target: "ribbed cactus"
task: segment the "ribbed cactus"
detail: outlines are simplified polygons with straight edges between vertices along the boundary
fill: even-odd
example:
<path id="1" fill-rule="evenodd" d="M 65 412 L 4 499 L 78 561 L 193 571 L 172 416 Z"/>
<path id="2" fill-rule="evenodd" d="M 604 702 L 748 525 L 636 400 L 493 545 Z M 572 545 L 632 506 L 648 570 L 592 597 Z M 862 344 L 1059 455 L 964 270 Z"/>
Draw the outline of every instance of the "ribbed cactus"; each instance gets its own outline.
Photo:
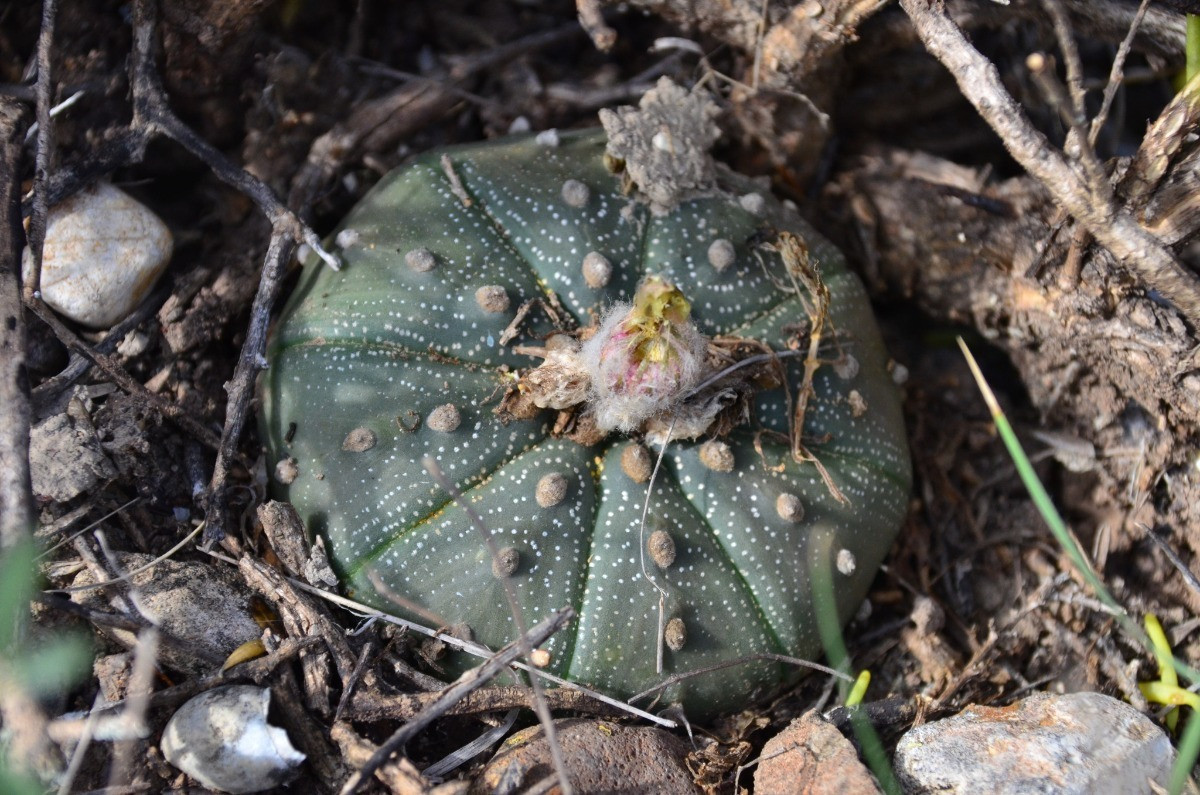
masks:
<path id="1" fill-rule="evenodd" d="M 499 577 L 507 571 L 530 624 L 560 605 L 574 605 L 579 620 L 549 644 L 550 670 L 622 698 L 644 690 L 672 675 L 763 652 L 820 658 L 809 572 L 814 563 L 831 571 L 840 620 L 856 610 L 904 515 L 911 478 L 898 400 L 864 291 L 836 251 L 790 211 L 736 176 L 660 215 L 629 196 L 605 164 L 605 134 L 596 131 L 483 143 L 427 154 L 384 178 L 342 225 L 343 270 L 308 266 L 274 334 L 262 384 L 263 424 L 273 464 L 282 461 L 280 495 L 294 504 L 310 530 L 326 536 L 336 566 L 354 597 L 394 612 L 405 612 L 376 591 L 367 572 L 427 612 L 425 621 L 469 626 L 476 640 L 497 647 L 516 636 Z M 748 420 L 718 440 L 671 441 L 654 484 L 647 524 L 642 526 L 647 474 L 658 452 L 622 430 L 562 435 L 554 409 L 501 417 L 496 408 L 526 394 L 517 381 L 544 361 L 529 354 L 552 330 L 544 310 L 535 306 L 510 345 L 499 339 L 526 300 L 558 298 L 562 319 L 593 335 L 610 305 L 633 301 L 639 284 L 653 275 L 638 304 L 675 330 L 695 328 L 701 346 L 717 337 L 755 341 L 754 351 L 798 351 L 785 360 L 788 389 L 762 382 L 772 367 L 764 355 L 734 373 L 758 373 L 742 386 Z M 831 297 L 800 440 L 821 464 L 794 461 L 788 428 L 803 383 L 814 300 L 788 273 L 775 242 L 787 232 L 806 242 Z M 736 709 L 780 686 L 792 669 L 761 660 L 687 679 L 665 693 L 695 716 Z M 633 350 L 618 339 L 590 359 L 571 345 L 548 345 L 596 383 L 556 385 L 586 397 L 574 415 L 578 429 L 600 399 L 597 367 Z M 421 467 L 431 455 L 491 529 L 504 553 L 496 562 L 463 512 Z M 679 381 L 644 369 L 683 355 L 660 347 L 652 335 L 629 372 Z M 683 393 L 718 371 L 711 358 Z M 658 591 L 642 567 L 667 594 L 661 620 Z"/>

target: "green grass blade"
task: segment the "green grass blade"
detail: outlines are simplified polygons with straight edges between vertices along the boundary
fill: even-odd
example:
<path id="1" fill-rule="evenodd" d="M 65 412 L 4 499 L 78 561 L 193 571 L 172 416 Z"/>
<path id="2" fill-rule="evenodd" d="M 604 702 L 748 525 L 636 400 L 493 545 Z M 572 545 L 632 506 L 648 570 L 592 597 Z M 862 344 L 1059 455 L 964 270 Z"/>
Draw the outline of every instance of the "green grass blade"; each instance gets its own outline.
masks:
<path id="1" fill-rule="evenodd" d="M 1159 656 L 1156 646 L 1109 592 L 1084 556 L 1045 489 L 965 342 L 959 337 L 957 341 L 987 405 L 999 434 L 1022 480 L 1040 514 L 1061 546 L 1097 596 L 1107 607 L 1130 636 L 1137 639 L 1147 653 L 1159 659 L 1164 668 L 1169 667 L 1193 682 L 1200 679 L 1200 673 L 1170 654 L 1164 662 Z M 1200 752 L 1200 722 L 1193 713 L 1178 748 L 1179 754 L 1172 775 L 1170 793 L 1180 793 Z M 1148 683 L 1155 686 L 1161 683 Z"/>
<path id="2" fill-rule="evenodd" d="M 848 654 L 841 631 L 841 624 L 837 611 L 832 572 L 836 554 L 832 547 L 832 536 L 827 532 L 815 531 L 810 541 L 810 572 L 818 630 L 830 665 L 835 669 L 846 670 L 848 666 Z M 880 739 L 866 715 L 858 706 L 850 710 L 851 723 L 866 763 L 887 795 L 901 795 L 902 791 Z M 845 704 L 850 694 L 848 683 L 839 680 L 839 690 Z"/>
<path id="3" fill-rule="evenodd" d="M 1200 71 L 1200 15 L 1188 14 L 1186 18 L 1186 52 L 1185 83 L 1190 82 Z"/>

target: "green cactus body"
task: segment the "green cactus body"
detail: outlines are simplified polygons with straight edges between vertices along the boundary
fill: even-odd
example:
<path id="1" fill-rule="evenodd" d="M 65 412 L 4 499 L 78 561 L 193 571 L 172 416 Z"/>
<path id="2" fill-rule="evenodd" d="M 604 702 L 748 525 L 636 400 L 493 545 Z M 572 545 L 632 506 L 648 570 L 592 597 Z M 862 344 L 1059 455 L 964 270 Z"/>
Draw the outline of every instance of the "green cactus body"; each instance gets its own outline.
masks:
<path id="1" fill-rule="evenodd" d="M 838 615 L 843 621 L 858 607 L 904 516 L 911 478 L 902 420 L 881 341 L 862 288 L 837 251 L 771 197 L 738 200 L 748 185 L 685 202 L 661 217 L 623 195 L 603 161 L 605 138 L 599 131 L 563 135 L 553 147 L 528 138 L 460 147 L 424 156 L 386 177 L 347 218 L 343 270 L 308 266 L 274 333 L 262 385 L 263 424 L 272 462 L 294 457 L 297 471 L 279 495 L 293 503 L 311 531 L 326 535 L 336 567 L 355 597 L 384 609 L 404 613 L 372 586 L 368 573 L 450 625 L 466 623 L 477 640 L 497 648 L 516 636 L 490 553 L 460 507 L 432 482 L 420 459 L 432 455 L 493 532 L 499 546 L 518 552 L 511 581 L 531 625 L 557 606 L 574 605 L 579 620 L 549 643 L 551 671 L 621 698 L 650 688 L 667 676 L 766 651 L 811 658 L 821 657 L 809 577 L 815 541 L 853 554 L 852 573 L 833 572 Z M 835 501 L 814 464 L 796 464 L 778 435 L 754 433 L 761 428 L 787 434 L 789 409 L 784 389 L 757 394 L 751 423 L 728 436 L 734 467 L 724 472 L 702 463 L 699 443 L 671 442 L 656 480 L 645 531 L 639 531 L 647 484 L 633 481 L 619 463 L 628 439 L 616 433 L 592 448 L 550 434 L 551 415 L 503 424 L 492 411 L 512 372 L 538 364 L 497 341 L 522 301 L 555 292 L 583 327 L 616 300 L 629 300 L 646 274 L 661 274 L 687 296 L 700 332 L 754 338 L 780 351 L 807 316 L 803 300 L 787 290 L 778 255 L 754 243 L 764 225 L 804 237 L 832 295 L 831 323 L 857 366 L 818 368 L 803 435 L 848 502 Z M 664 694 L 697 717 L 736 709 L 776 688 L 793 673 L 779 664 L 758 661 L 686 679 Z M 642 575 L 641 540 L 661 529 L 670 535 L 675 559 L 662 569 L 645 557 L 649 573 L 667 592 L 665 617 L 682 619 L 687 639 L 666 649 L 663 673 L 655 672 L 660 631 L 659 592 Z M 589 252 L 602 253 L 613 266 L 606 286 L 589 286 L 580 265 Z M 732 242 L 735 261 L 719 270 L 708 251 L 716 239 Z M 538 500 L 538 482 L 553 473 L 565 477 L 566 492 Z M 484 286 L 504 288 L 499 300 L 476 300 Z M 586 196 L 562 188 L 569 179 L 587 186 Z M 791 384 L 800 383 L 799 358 L 789 365 Z"/>

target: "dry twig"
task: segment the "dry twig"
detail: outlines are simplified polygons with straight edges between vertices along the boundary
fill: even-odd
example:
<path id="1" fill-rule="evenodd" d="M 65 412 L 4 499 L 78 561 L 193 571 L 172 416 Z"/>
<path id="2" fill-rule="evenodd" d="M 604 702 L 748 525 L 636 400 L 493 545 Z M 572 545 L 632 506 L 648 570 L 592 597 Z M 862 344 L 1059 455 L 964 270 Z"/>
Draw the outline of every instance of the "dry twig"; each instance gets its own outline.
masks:
<path id="1" fill-rule="evenodd" d="M 1089 185 L 1076 168 L 1050 146 L 1044 136 L 1033 127 L 1018 104 L 1006 90 L 994 65 L 969 43 L 957 25 L 950 19 L 941 3 L 930 0 L 900 0 L 924 45 L 953 75 L 963 94 L 996 132 L 1014 158 L 1044 185 L 1058 203 L 1086 227 L 1093 237 L 1150 286 L 1172 301 L 1194 326 L 1200 326 L 1200 282 L 1180 264 L 1159 239 L 1141 227 L 1129 213 L 1117 207 L 1110 186 Z"/>
<path id="2" fill-rule="evenodd" d="M 409 740 L 436 719 L 446 714 L 460 701 L 502 672 L 527 649 L 537 647 L 572 620 L 575 614 L 572 608 L 566 607 L 555 612 L 512 643 L 507 645 L 479 667 L 470 671 L 441 693 L 424 711 L 393 734 L 347 782 L 341 791 L 341 795 L 352 795 L 394 754 L 402 750 Z"/>
<path id="3" fill-rule="evenodd" d="M 0 321 L 0 417 L 0 460 L 7 462 L 0 470 L 0 551 L 31 535 L 34 522 L 32 503 L 28 450 L 30 427 L 28 384 L 25 372 L 25 326 L 19 286 L 23 234 L 20 220 L 19 169 L 26 120 L 22 108 L 15 101 L 0 99 L 0 211 L 4 214 L 0 227 Z"/>

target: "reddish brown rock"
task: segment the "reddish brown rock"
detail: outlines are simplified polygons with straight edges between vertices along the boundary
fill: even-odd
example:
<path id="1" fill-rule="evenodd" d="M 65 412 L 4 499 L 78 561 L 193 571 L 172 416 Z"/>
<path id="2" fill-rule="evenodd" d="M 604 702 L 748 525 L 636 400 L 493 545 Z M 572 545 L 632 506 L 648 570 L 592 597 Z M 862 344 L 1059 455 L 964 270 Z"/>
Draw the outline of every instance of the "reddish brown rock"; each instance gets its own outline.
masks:
<path id="1" fill-rule="evenodd" d="M 663 795 L 693 795 L 697 790 L 683 760 L 689 751 L 683 740 L 661 729 L 585 719 L 571 719 L 555 722 L 558 739 L 574 790 L 578 794 L 624 792 Z M 540 725 L 517 733 L 507 740 L 472 786 L 471 793 L 494 793 L 503 784 L 511 787 L 511 791 L 522 791 L 554 775 L 547 744 Z"/>
<path id="2" fill-rule="evenodd" d="M 811 795 L 875 795 L 881 792 L 867 768 L 860 762 L 853 744 L 813 710 L 793 722 L 764 746 L 759 765 L 754 774 L 754 792 L 758 795 L 792 795 L 796 793 Z"/>

